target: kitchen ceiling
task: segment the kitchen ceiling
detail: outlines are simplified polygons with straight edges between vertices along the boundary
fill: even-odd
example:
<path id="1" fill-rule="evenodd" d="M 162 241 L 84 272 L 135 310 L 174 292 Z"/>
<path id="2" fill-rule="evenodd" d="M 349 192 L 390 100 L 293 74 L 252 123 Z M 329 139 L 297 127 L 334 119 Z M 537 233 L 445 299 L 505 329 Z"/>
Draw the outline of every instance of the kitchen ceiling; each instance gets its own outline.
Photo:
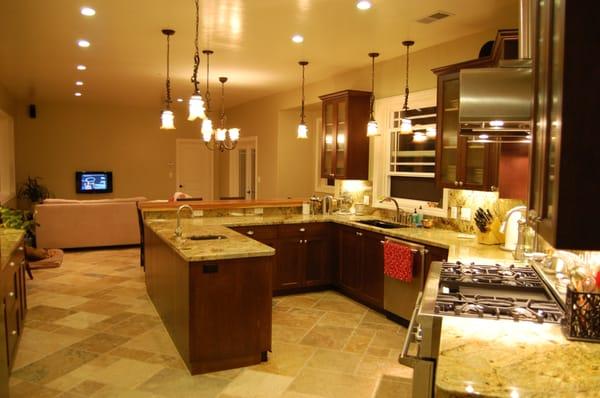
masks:
<path id="1" fill-rule="evenodd" d="M 365 11 L 357 10 L 355 0 L 200 0 L 200 49 L 210 48 L 216 52 L 211 58 L 211 92 L 214 99 L 219 97 L 218 76 L 227 76 L 226 99 L 229 106 L 297 87 L 299 83 L 299 59 L 311 61 L 306 73 L 307 85 L 348 70 L 369 65 L 368 51 L 381 52 L 378 62 L 403 55 L 402 39 L 416 40 L 415 51 L 484 30 L 515 27 L 518 17 L 518 0 L 372 0 L 373 7 Z M 165 41 L 160 29 L 169 28 L 177 30 L 171 41 L 171 69 L 173 98 L 188 98 L 192 91 L 190 80 L 193 60 L 194 0 L 19 0 L 0 2 L 0 83 L 18 98 L 29 102 L 50 101 L 72 101 L 141 106 L 159 106 L 164 94 L 165 62 Z M 415 21 L 441 10 L 455 14 L 432 24 L 422 24 Z M 79 9 L 84 6 L 94 7 L 97 13 L 91 17 L 82 16 Z M 206 75 L 205 58 L 201 57 L 201 84 L 204 93 Z M 304 36 L 304 44 L 295 44 L 290 39 L 296 32 Z M 92 44 L 89 48 L 77 47 L 78 39 L 86 39 Z M 86 64 L 87 71 L 76 71 L 77 64 Z M 78 79 L 84 81 L 84 86 L 77 90 L 75 84 Z M 74 97 L 74 91 L 82 91 L 83 97 Z"/>

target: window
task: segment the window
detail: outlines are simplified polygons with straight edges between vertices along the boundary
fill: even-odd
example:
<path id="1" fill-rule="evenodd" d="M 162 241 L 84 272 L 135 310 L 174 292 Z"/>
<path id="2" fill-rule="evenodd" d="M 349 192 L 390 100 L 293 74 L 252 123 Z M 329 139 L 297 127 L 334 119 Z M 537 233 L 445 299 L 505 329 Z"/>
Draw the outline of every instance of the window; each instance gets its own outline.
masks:
<path id="1" fill-rule="evenodd" d="M 396 198 L 405 210 L 411 211 L 415 208 L 422 207 L 425 214 L 440 216 L 445 216 L 444 204 L 444 191 L 436 186 L 435 182 L 436 124 L 436 90 L 432 89 L 411 94 L 410 99 L 408 117 L 412 122 L 413 128 L 413 133 L 401 133 L 401 113 L 404 97 L 400 96 L 381 99 L 376 102 L 376 117 L 382 129 L 382 136 L 375 138 L 372 142 L 374 158 L 373 165 L 373 186 L 375 198 L 389 196 Z"/>

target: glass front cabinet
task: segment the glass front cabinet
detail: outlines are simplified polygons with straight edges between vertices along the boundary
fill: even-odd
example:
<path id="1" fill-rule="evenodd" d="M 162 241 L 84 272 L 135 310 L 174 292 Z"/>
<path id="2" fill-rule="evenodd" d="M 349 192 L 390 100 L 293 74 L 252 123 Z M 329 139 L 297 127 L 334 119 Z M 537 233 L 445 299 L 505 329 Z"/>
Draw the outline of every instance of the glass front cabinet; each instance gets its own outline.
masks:
<path id="1" fill-rule="evenodd" d="M 364 180 L 368 179 L 369 138 L 365 135 L 369 118 L 370 100 L 371 93 L 362 91 L 347 90 L 318 97 L 322 100 L 322 132 L 321 177 L 327 179 L 330 186 L 335 179 L 359 179 Z"/>

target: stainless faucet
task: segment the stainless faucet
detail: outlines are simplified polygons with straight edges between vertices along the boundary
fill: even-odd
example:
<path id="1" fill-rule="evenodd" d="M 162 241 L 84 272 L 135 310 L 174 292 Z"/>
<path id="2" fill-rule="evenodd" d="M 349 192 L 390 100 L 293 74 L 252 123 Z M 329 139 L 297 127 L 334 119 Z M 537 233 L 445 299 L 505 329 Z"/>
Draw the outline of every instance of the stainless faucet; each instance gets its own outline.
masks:
<path id="1" fill-rule="evenodd" d="M 400 213 L 405 211 L 401 210 L 397 201 L 397 200 L 391 197 L 387 197 L 385 198 L 380 200 L 379 203 L 388 202 L 393 202 L 396 208 L 396 214 L 394 218 L 395 223 L 400 221 Z"/>
<path id="2" fill-rule="evenodd" d="M 322 199 L 322 209 L 323 215 L 330 214 L 332 213 L 333 207 L 333 196 L 329 195 L 325 195 Z"/>
<path id="3" fill-rule="evenodd" d="M 176 221 L 175 235 L 176 237 L 180 237 L 182 236 L 183 228 L 181 227 L 180 212 L 184 209 L 189 209 L 191 212 L 193 218 L 193 208 L 189 205 L 185 204 L 178 207 Z"/>

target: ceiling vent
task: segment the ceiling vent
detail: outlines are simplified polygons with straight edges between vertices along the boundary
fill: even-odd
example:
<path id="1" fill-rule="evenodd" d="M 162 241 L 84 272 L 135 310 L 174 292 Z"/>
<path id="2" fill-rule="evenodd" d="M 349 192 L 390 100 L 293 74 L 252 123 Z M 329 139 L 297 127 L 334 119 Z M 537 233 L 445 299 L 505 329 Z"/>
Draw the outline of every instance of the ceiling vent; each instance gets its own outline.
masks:
<path id="1" fill-rule="evenodd" d="M 418 20 L 416 21 L 424 24 L 428 24 L 441 20 L 455 14 L 445 11 L 437 11 L 433 13 L 432 14 Z"/>

